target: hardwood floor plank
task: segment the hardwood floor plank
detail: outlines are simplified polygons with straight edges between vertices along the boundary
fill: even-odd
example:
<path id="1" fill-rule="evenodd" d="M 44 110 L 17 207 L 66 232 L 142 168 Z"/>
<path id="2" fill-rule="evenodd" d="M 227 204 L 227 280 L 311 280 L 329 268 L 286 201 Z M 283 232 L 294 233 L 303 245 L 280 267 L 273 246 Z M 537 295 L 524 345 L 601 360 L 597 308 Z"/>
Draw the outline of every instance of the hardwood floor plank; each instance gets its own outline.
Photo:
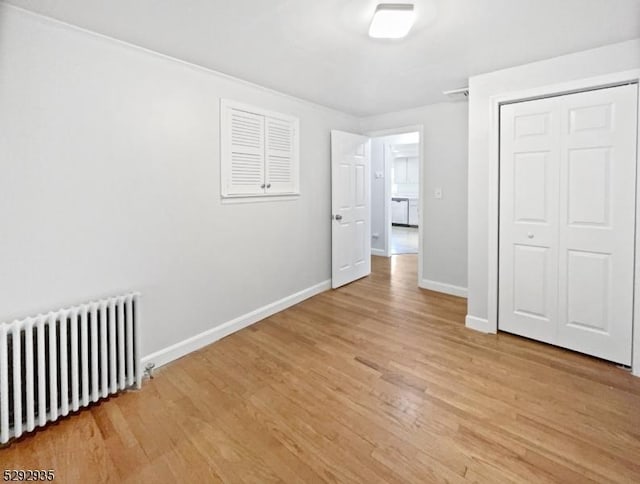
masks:
<path id="1" fill-rule="evenodd" d="M 640 381 L 611 363 L 507 334 L 487 335 L 465 329 L 466 300 L 417 288 L 417 257 L 406 254 L 389 259 L 374 257 L 372 275 L 340 289 L 321 294 L 159 369 L 154 379 L 144 382 L 143 389 L 116 396 L 0 449 L 1 469 L 55 469 L 60 482 L 173 482 L 363 482 L 543 483 L 640 482 Z"/>

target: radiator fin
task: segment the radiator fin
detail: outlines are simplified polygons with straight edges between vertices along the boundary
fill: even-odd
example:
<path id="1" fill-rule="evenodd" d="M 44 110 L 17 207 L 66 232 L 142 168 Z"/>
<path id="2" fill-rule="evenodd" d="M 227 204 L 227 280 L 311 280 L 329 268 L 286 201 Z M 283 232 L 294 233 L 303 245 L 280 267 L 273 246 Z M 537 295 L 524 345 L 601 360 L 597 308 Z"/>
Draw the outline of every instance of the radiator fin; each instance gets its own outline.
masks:
<path id="1" fill-rule="evenodd" d="M 135 293 L 89 303 L 10 323 L 0 323 L 0 445 L 22 435 L 110 395 L 133 386 L 140 388 L 142 377 L 139 348 L 138 314 L 139 294 Z"/>

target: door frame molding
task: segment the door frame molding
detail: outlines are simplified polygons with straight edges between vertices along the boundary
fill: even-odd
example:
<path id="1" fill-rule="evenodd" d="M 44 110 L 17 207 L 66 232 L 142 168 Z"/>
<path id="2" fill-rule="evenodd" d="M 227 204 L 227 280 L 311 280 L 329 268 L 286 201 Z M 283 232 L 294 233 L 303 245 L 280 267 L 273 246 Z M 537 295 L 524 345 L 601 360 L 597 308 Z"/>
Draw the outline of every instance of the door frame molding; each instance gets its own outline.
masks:
<path id="1" fill-rule="evenodd" d="M 418 285 L 420 288 L 423 278 L 423 251 L 424 203 L 424 179 L 423 181 L 425 159 L 424 158 L 424 125 L 419 124 L 366 132 L 365 135 L 371 138 L 410 133 L 415 132 L 419 132 L 419 147 L 418 168 L 419 190 L 419 224 L 418 228 L 419 232 L 418 257 Z M 388 159 L 385 152 L 384 166 L 385 168 L 385 183 L 384 222 L 386 230 L 385 251 L 387 257 L 391 257 L 391 206 L 390 202 L 391 196 L 391 160 Z"/>
<path id="2" fill-rule="evenodd" d="M 503 93 L 490 97 L 490 118 L 489 135 L 490 139 L 489 166 L 488 243 L 488 319 L 483 328 L 473 327 L 488 333 L 497 333 L 498 329 L 499 265 L 499 200 L 500 144 L 499 138 L 501 105 L 512 103 L 551 97 L 634 83 L 640 87 L 640 68 L 604 75 L 517 91 Z M 640 320 L 640 284 L 635 282 L 640 280 L 640 238 L 639 234 L 640 224 L 640 197 L 638 197 L 638 188 L 640 184 L 640 167 L 638 161 L 640 147 L 637 142 L 640 138 L 640 122 L 638 122 L 638 132 L 636 144 L 636 219 L 634 271 L 634 292 L 632 358 L 632 373 L 640 377 L 640 329 L 636 323 Z M 637 109 L 640 114 L 640 93 L 639 91 Z"/>

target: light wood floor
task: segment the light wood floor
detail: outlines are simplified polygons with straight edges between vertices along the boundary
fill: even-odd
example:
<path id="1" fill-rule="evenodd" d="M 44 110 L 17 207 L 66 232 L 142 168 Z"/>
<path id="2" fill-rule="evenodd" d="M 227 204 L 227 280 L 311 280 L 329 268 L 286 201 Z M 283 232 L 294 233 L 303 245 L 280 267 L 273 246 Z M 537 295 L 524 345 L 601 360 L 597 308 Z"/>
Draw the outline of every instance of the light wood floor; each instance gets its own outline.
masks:
<path id="1" fill-rule="evenodd" d="M 372 276 L 336 291 L 326 292 L 161 369 L 141 390 L 115 397 L 0 450 L 0 468 L 55 469 L 58 483 L 122 482 L 148 483 L 175 482 L 416 482 L 556 482 L 569 483 L 640 482 L 640 380 L 605 362 L 505 334 L 483 335 L 464 328 L 465 300 L 416 289 L 416 256 L 397 256 L 392 259 L 374 258 Z"/>
<path id="2" fill-rule="evenodd" d="M 419 231 L 418 227 L 414 227 L 392 226 L 391 249 L 391 253 L 395 255 L 404 254 L 417 254 L 419 245 Z"/>

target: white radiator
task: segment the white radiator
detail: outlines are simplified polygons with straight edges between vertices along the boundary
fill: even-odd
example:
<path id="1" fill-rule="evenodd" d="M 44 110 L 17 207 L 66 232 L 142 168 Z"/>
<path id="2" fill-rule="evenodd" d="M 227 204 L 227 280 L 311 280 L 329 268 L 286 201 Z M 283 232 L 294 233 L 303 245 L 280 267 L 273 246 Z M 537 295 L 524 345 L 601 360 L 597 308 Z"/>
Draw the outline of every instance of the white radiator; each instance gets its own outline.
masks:
<path id="1" fill-rule="evenodd" d="M 112 394 L 133 386 L 140 388 L 142 375 L 140 353 L 138 320 L 139 294 L 133 293 L 89 303 L 0 325 L 0 445 L 22 435 Z"/>

